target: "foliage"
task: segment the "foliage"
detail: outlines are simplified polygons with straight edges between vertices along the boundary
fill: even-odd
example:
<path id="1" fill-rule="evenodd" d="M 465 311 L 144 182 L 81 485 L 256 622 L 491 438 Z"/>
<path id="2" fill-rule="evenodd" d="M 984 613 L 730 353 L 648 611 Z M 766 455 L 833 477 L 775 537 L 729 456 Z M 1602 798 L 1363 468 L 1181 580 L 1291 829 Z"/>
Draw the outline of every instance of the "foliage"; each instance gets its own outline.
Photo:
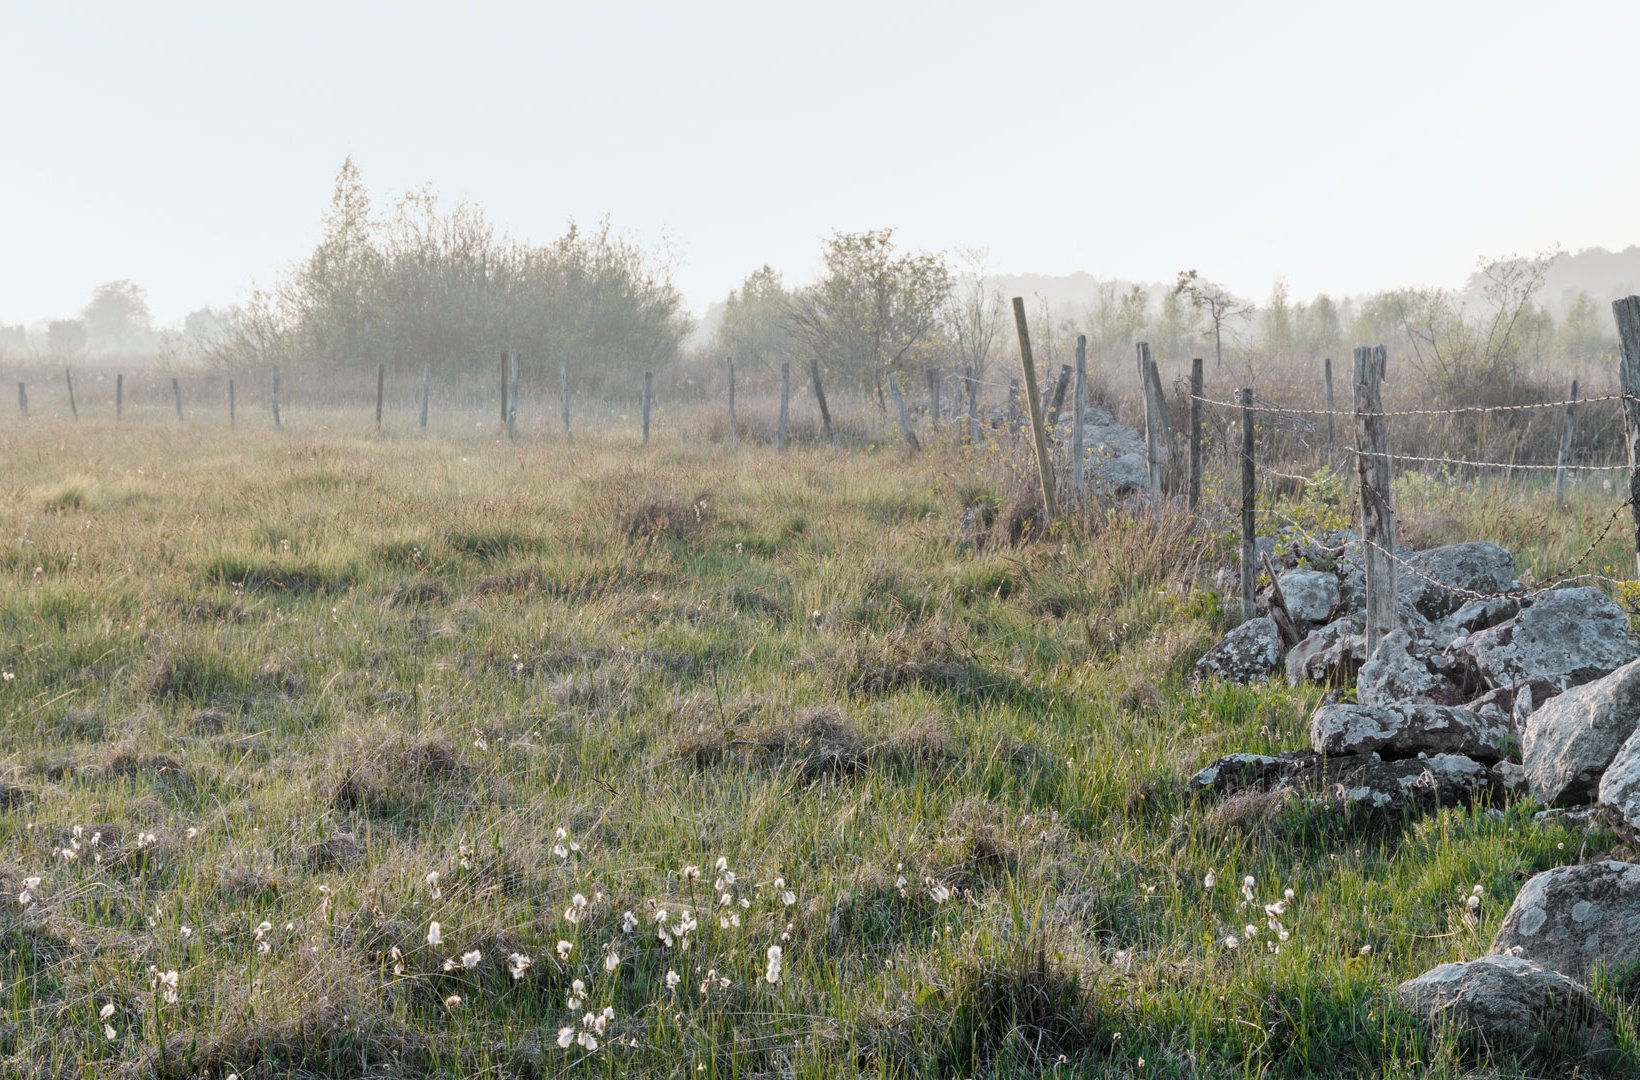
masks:
<path id="1" fill-rule="evenodd" d="M 121 354 L 134 347 L 149 345 L 148 339 L 152 332 L 152 318 L 144 289 L 128 280 L 104 283 L 95 289 L 91 299 L 81 313 L 89 345 L 94 348 Z"/>
<path id="2" fill-rule="evenodd" d="M 749 275 L 738 289 L 732 290 L 726 299 L 722 319 L 714 339 L 714 350 L 719 356 L 734 360 L 739 370 L 754 375 L 761 373 L 767 385 L 777 378 L 782 365 L 795 359 L 797 347 L 790 322 L 791 297 L 778 272 L 766 265 Z"/>

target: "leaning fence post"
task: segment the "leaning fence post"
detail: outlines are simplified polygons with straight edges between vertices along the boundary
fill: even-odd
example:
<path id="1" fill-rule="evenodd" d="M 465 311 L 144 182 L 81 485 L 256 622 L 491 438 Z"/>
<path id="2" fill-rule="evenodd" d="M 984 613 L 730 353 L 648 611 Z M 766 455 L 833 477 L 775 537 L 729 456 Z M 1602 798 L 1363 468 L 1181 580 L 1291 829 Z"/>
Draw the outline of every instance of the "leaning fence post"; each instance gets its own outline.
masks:
<path id="1" fill-rule="evenodd" d="M 272 374 L 271 407 L 272 416 L 276 430 L 282 429 L 280 405 L 281 373 L 279 367 L 274 367 Z"/>
<path id="2" fill-rule="evenodd" d="M 1557 505 L 1563 504 L 1565 498 L 1566 472 L 1571 452 L 1574 430 L 1574 417 L 1575 405 L 1578 394 L 1578 380 L 1574 378 L 1571 383 L 1570 391 L 1565 410 L 1563 429 L 1557 460 L 1555 479 L 1555 500 Z"/>
<path id="3" fill-rule="evenodd" d="M 123 389 L 124 377 L 122 372 L 116 375 L 116 421 L 123 420 Z"/>
<path id="4" fill-rule="evenodd" d="M 892 397 L 896 405 L 902 435 L 913 453 L 920 452 L 920 444 L 909 418 L 909 414 L 897 382 L 897 376 L 894 372 L 890 372 L 888 378 L 888 386 Z"/>
<path id="5" fill-rule="evenodd" d="M 1325 403 L 1327 415 L 1327 432 L 1328 464 L 1330 468 L 1335 458 L 1336 440 L 1334 390 L 1332 363 L 1332 358 L 1324 358 L 1324 365 Z"/>
<path id="6" fill-rule="evenodd" d="M 1006 411 L 1006 426 L 1011 434 L 1018 432 L 1021 425 L 1022 413 L 1020 402 L 1020 383 L 1018 378 L 1010 378 Z"/>
<path id="7" fill-rule="evenodd" d="M 821 377 L 818 356 L 811 356 L 810 363 L 810 372 L 817 403 L 821 416 L 824 437 L 829 442 L 835 442 L 835 433 Z"/>
<path id="8" fill-rule="evenodd" d="M 1382 346 L 1358 347 L 1354 350 L 1354 404 L 1356 417 L 1357 461 L 1362 511 L 1362 532 L 1366 596 L 1365 650 L 1369 659 L 1384 636 L 1396 628 L 1396 568 L 1393 555 L 1396 531 L 1391 488 L 1391 464 L 1387 452 L 1387 428 L 1382 406 L 1381 384 L 1386 368 L 1386 352 Z"/>
<path id="9" fill-rule="evenodd" d="M 508 439 L 516 439 L 516 419 L 519 394 L 520 370 L 520 355 L 517 350 L 509 350 L 507 354 L 506 403 L 506 426 Z"/>
<path id="10" fill-rule="evenodd" d="M 1025 398 L 1029 412 L 1043 501 L 1045 519 L 1050 525 L 1057 517 L 1057 507 L 1054 488 L 1054 479 L 1046 442 L 1041 407 L 1029 337 L 1024 301 L 1022 297 L 1013 297 L 1013 306 L 1020 347 L 1025 385 Z"/>
<path id="11" fill-rule="evenodd" d="M 20 412 L 23 417 L 28 417 L 29 413 L 28 400 L 26 388 L 26 384 L 22 381 L 18 381 L 17 385 L 18 389 L 18 399 Z"/>
<path id="12" fill-rule="evenodd" d="M 1153 378 L 1152 365 L 1148 342 L 1139 342 L 1136 347 L 1138 372 L 1144 396 L 1145 408 L 1145 432 L 1149 481 L 1153 508 L 1159 513 L 1163 497 L 1163 462 L 1169 454 L 1162 425 L 1164 405 L 1160 398 L 1159 380 Z"/>
<path id="13" fill-rule="evenodd" d="M 647 446 L 650 436 L 650 425 L 653 373 L 646 370 L 643 374 L 643 384 L 641 402 L 642 424 L 642 442 Z"/>
<path id="14" fill-rule="evenodd" d="M 1073 370 L 1071 365 L 1066 364 L 1061 366 L 1047 414 L 1046 426 L 1051 431 L 1056 431 L 1059 418 L 1071 379 Z"/>
<path id="15" fill-rule="evenodd" d="M 781 391 L 779 412 L 776 433 L 776 451 L 782 451 L 786 450 L 787 440 L 791 383 L 789 362 L 783 362 L 781 368 Z"/>
<path id="16" fill-rule="evenodd" d="M 736 373 L 733 359 L 727 359 L 728 387 L 728 413 L 730 440 L 731 444 L 738 443 L 738 426 L 736 410 Z"/>
<path id="17" fill-rule="evenodd" d="M 72 418 L 77 421 L 78 417 L 77 405 L 70 370 L 65 368 L 65 379 Z"/>
<path id="18" fill-rule="evenodd" d="M 231 376 L 228 381 L 228 400 L 230 419 L 230 430 L 236 429 L 236 406 L 235 385 L 234 380 Z"/>
<path id="19" fill-rule="evenodd" d="M 424 432 L 427 430 L 432 374 L 431 364 L 424 366 L 424 374 L 420 404 L 419 423 L 419 429 Z"/>
<path id="20" fill-rule="evenodd" d="M 1613 307 L 1621 346 L 1620 385 L 1623 400 L 1629 473 L 1629 492 L 1632 516 L 1635 524 L 1636 567 L 1640 567 L 1640 295 L 1632 295 L 1615 301 Z"/>
<path id="21" fill-rule="evenodd" d="M 1241 530 L 1240 575 L 1242 618 L 1245 623 L 1256 615 L 1255 592 L 1257 570 L 1256 563 L 1256 492 L 1255 427 L 1252 410 L 1253 392 L 1250 387 L 1239 390 L 1242 426 L 1241 469 Z"/>
<path id="22" fill-rule="evenodd" d="M 1078 335 L 1075 354 L 1075 387 L 1073 401 L 1072 440 L 1073 484 L 1079 498 L 1086 495 L 1086 437 L 1084 428 L 1088 395 L 1086 361 L 1086 335 Z"/>
<path id="23" fill-rule="evenodd" d="M 171 383 L 176 413 L 179 422 L 185 422 L 183 407 L 182 396 L 178 377 L 172 376 Z"/>
<path id="24" fill-rule="evenodd" d="M 929 391 L 929 410 L 931 423 L 930 430 L 933 431 L 937 426 L 941 417 L 941 408 L 939 374 L 936 368 L 931 365 L 925 368 L 925 376 Z"/>
<path id="25" fill-rule="evenodd" d="M 1190 382 L 1189 423 L 1189 474 L 1188 507 L 1193 510 L 1197 508 L 1201 495 L 1203 395 L 1204 389 L 1203 357 L 1192 358 Z"/>
<path id="26" fill-rule="evenodd" d="M 562 426 L 566 439 L 571 435 L 571 405 L 570 386 L 568 380 L 568 374 L 567 361 L 561 361 L 560 366 L 561 401 Z"/>
<path id="27" fill-rule="evenodd" d="M 385 363 L 378 362 L 375 404 L 375 432 L 380 435 L 382 431 L 385 382 Z"/>
<path id="28" fill-rule="evenodd" d="M 500 419 L 504 428 L 508 426 L 510 409 L 509 394 L 509 366 L 510 350 L 501 350 L 499 357 L 499 396 Z"/>

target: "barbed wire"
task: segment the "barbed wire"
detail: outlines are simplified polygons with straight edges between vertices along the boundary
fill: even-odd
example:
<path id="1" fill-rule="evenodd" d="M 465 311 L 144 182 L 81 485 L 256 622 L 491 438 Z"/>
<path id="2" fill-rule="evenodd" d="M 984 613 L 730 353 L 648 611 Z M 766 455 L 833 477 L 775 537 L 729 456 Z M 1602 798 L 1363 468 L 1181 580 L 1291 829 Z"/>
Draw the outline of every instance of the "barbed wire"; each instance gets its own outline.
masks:
<path id="1" fill-rule="evenodd" d="M 1416 409 L 1388 410 L 1360 415 L 1390 418 L 1397 417 L 1454 415 L 1477 413 L 1504 413 L 1536 410 L 1559 409 L 1571 406 L 1617 401 L 1640 401 L 1640 396 L 1616 393 L 1556 401 L 1513 405 L 1485 406 L 1465 406 L 1442 409 Z M 1252 412 L 1312 416 L 1326 416 L 1330 413 L 1325 409 L 1283 407 L 1267 400 L 1245 407 Z M 1240 402 L 1223 401 L 1202 395 L 1186 395 L 1187 399 L 1227 409 L 1238 410 L 1245 408 Z M 1355 415 L 1352 408 L 1333 410 L 1332 415 L 1349 417 Z"/>
<path id="2" fill-rule="evenodd" d="M 1364 450 L 1351 446 L 1345 446 L 1343 453 L 1392 461 L 1466 466 L 1470 467 L 1525 471 L 1556 471 L 1562 469 L 1569 471 L 1578 470 L 1589 472 L 1628 471 L 1630 466 L 1626 464 L 1569 464 L 1564 465 L 1513 463 L 1482 461 L 1454 458 L 1400 454 Z"/>

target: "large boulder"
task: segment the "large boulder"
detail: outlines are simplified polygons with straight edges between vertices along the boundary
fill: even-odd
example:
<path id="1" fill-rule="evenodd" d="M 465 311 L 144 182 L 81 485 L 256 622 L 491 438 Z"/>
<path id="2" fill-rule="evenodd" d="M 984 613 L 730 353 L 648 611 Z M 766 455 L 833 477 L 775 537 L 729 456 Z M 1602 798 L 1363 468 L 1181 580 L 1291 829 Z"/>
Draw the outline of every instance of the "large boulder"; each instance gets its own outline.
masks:
<path id="1" fill-rule="evenodd" d="M 1640 657 L 1640 646 L 1629 633 L 1627 613 L 1597 588 L 1583 587 L 1546 591 L 1514 618 L 1476 633 L 1457 644 L 1489 687 L 1509 686 L 1532 678 L 1549 679 L 1564 689 L 1590 682 Z"/>
<path id="2" fill-rule="evenodd" d="M 1610 860 L 1597 863 L 1559 867 L 1534 876 L 1522 887 L 1493 940 L 1491 953 L 1516 955 L 1585 982 L 1599 966 L 1631 963 L 1640 937 L 1640 865 Z"/>
<path id="3" fill-rule="evenodd" d="M 1636 730 L 1622 745 L 1601 778 L 1598 790 L 1599 803 L 1614 815 L 1631 836 L 1640 836 L 1640 730 Z"/>
<path id="4" fill-rule="evenodd" d="M 1364 624 L 1359 616 L 1349 616 L 1335 621 L 1312 632 L 1289 651 L 1285 660 L 1288 680 L 1295 685 L 1311 682 L 1323 682 L 1341 685 L 1351 684 L 1366 658 L 1364 644 Z"/>
<path id="5" fill-rule="evenodd" d="M 1491 771 L 1471 758 L 1452 754 L 1440 754 L 1422 758 L 1385 761 L 1374 755 L 1357 755 L 1328 759 L 1315 777 L 1322 792 L 1338 804 L 1390 815 L 1429 810 L 1439 807 L 1467 805 L 1497 792 Z"/>
<path id="6" fill-rule="evenodd" d="M 1376 752 L 1385 758 L 1408 758 L 1423 754 L 1460 754 L 1489 765 L 1503 758 L 1510 732 L 1508 726 L 1485 718 L 1466 708 L 1423 704 L 1372 706 L 1340 704 L 1323 706 L 1312 715 L 1310 729 L 1312 748 L 1319 753 L 1330 755 Z"/>
<path id="7" fill-rule="evenodd" d="M 1522 757 L 1533 796 L 1548 805 L 1575 805 L 1589 801 L 1596 795 L 1601 776 L 1640 722 L 1640 661 L 1631 662 L 1600 679 L 1565 692 L 1542 705 L 1528 719 L 1522 735 Z"/>
<path id="8" fill-rule="evenodd" d="M 1425 618 L 1433 622 L 1444 618 L 1463 606 L 1472 594 L 1490 595 L 1519 589 L 1513 555 L 1506 549 L 1486 542 L 1466 542 L 1415 553 L 1405 559 L 1406 565 L 1397 568 L 1396 583 L 1399 596 Z"/>
<path id="9" fill-rule="evenodd" d="M 1446 963 L 1399 985 L 1396 992 L 1404 1004 L 1434 1027 L 1453 1027 L 1463 1038 L 1485 1053 L 1535 1057 L 1556 1065 L 1567 1057 L 1584 1057 L 1611 1051 L 1615 1045 L 1614 1023 L 1588 990 L 1561 973 L 1514 956 L 1496 955 L 1464 963 Z"/>
<path id="10" fill-rule="evenodd" d="M 1433 670 L 1434 654 L 1426 642 L 1415 638 L 1404 629 L 1396 629 L 1385 635 L 1359 672 L 1357 680 L 1357 702 L 1366 705 L 1390 705 L 1408 703 L 1459 704 L 1465 696 L 1449 678 Z"/>
<path id="11" fill-rule="evenodd" d="M 1279 575 L 1277 583 L 1289 612 L 1302 627 L 1314 626 L 1328 622 L 1339 603 L 1339 584 L 1335 574 L 1315 570 L 1295 569 Z"/>
<path id="12" fill-rule="evenodd" d="M 1233 753 L 1217 759 L 1193 775 L 1187 783 L 1192 791 L 1212 791 L 1219 794 L 1227 795 L 1250 789 L 1265 790 L 1286 785 L 1300 771 L 1314 764 L 1314 755 L 1304 751 L 1296 751 L 1273 756 L 1253 753 Z"/>
<path id="13" fill-rule="evenodd" d="M 1278 631 L 1273 620 L 1262 617 L 1250 620 L 1233 629 L 1224 639 L 1197 662 L 1194 673 L 1197 680 L 1216 677 L 1231 681 L 1245 683 L 1265 681 L 1281 667 L 1282 647 Z"/>
<path id="14" fill-rule="evenodd" d="M 1498 625 L 1517 615 L 1521 611 L 1522 602 L 1512 596 L 1487 600 L 1471 600 L 1433 625 L 1431 633 L 1433 643 L 1440 648 L 1446 648 L 1457 640 L 1466 638 L 1475 633 Z"/>

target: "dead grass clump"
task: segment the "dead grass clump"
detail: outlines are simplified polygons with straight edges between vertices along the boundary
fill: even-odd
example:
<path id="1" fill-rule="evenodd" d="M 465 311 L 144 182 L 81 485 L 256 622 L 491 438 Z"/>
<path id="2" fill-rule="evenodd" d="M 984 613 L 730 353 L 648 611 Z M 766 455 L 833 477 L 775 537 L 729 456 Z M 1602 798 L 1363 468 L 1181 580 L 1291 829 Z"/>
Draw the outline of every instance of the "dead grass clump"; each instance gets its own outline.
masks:
<path id="1" fill-rule="evenodd" d="M 709 522 L 709 497 L 701 493 L 691 503 L 670 495 L 654 495 L 640 499 L 620 511 L 620 530 L 627 539 L 635 542 L 684 541 L 696 538 L 703 533 Z"/>
<path id="2" fill-rule="evenodd" d="M 729 590 L 728 601 L 734 609 L 745 614 L 777 621 L 784 619 L 789 613 L 789 606 L 763 592 L 740 585 L 735 585 Z"/>
<path id="3" fill-rule="evenodd" d="M 859 951 L 864 947 L 886 947 L 925 932 L 933 926 L 941 905 L 931 897 L 927 884 L 902 871 L 891 873 L 879 868 L 867 868 L 856 873 L 836 896 L 826 917 L 825 936 L 828 946 L 835 950 Z"/>
<path id="4" fill-rule="evenodd" d="M 1109 1046 L 1109 1037 L 1089 987 L 1075 974 L 1049 959 L 1046 946 L 1038 944 L 1001 958 L 975 960 L 960 972 L 939 1015 L 929 1018 L 945 1031 L 942 1074 L 957 1075 L 1035 1073 L 1061 1060 L 1076 1061 L 1098 1047 Z"/>
<path id="5" fill-rule="evenodd" d="M 171 794 L 186 796 L 193 794 L 196 786 L 192 777 L 179 759 L 168 754 L 147 754 L 127 748 L 116 748 L 103 762 L 100 770 L 103 775 L 112 778 L 151 782 Z"/>
<path id="6" fill-rule="evenodd" d="M 230 719 L 225 712 L 213 709 L 205 709 L 197 712 L 190 718 L 189 725 L 193 733 L 201 735 L 215 735 L 223 733 L 230 724 Z"/>
<path id="7" fill-rule="evenodd" d="M 334 870 L 346 869 L 361 863 L 365 856 L 365 847 L 352 835 L 343 831 L 310 844 L 303 850 L 301 862 L 309 870 Z"/>
<path id="8" fill-rule="evenodd" d="M 868 636 L 854 641 L 840 649 L 834 664 L 848 691 L 867 696 L 882 696 L 904 689 L 919 687 L 932 691 L 960 692 L 969 688 L 975 679 L 970 660 L 957 641 L 953 629 L 940 619 L 929 622 L 897 627 L 883 634 Z"/>
<path id="9" fill-rule="evenodd" d="M 264 689 L 287 694 L 299 694 L 305 686 L 305 679 L 299 670 L 280 658 L 272 657 L 265 660 L 256 677 L 257 684 Z"/>
<path id="10" fill-rule="evenodd" d="M 402 582 L 392 590 L 387 599 L 389 606 L 402 607 L 418 607 L 435 605 L 445 603 L 448 598 L 448 591 L 444 584 L 436 579 L 423 577 Z"/>
<path id="11" fill-rule="evenodd" d="M 945 720 L 936 713 L 929 713 L 895 730 L 881 743 L 873 749 L 872 758 L 880 764 L 904 769 L 915 768 L 939 770 L 954 766 L 961 760 L 961 750 Z"/>
<path id="12" fill-rule="evenodd" d="M 1213 836 L 1226 836 L 1232 833 L 1247 833 L 1266 826 L 1298 796 L 1291 788 L 1276 788 L 1269 790 L 1250 789 L 1238 793 L 1212 807 L 1203 820 L 1203 829 Z"/>
<path id="13" fill-rule="evenodd" d="M 427 789 L 457 781 L 467 774 L 468 768 L 457 746 L 441 734 L 420 735 L 374 732 L 356 732 L 340 756 L 340 775 L 329 794 L 329 804 L 338 811 L 354 811 L 383 816 L 408 808 L 431 793 Z"/>
<path id="14" fill-rule="evenodd" d="M 473 591 L 476 595 L 486 597 L 498 596 L 525 597 L 546 589 L 551 582 L 538 568 L 526 567 L 507 572 L 485 576 L 474 584 Z"/>
<path id="15" fill-rule="evenodd" d="M 177 650 L 159 656 L 152 664 L 142 686 L 146 695 L 156 700 L 193 701 L 207 701 L 219 696 L 242 693 L 246 686 L 241 674 L 223 655 L 210 651 Z"/>
<path id="16" fill-rule="evenodd" d="M 821 706 L 801 710 L 788 721 L 768 730 L 754 742 L 786 768 L 807 782 L 856 776 L 865 771 L 870 761 L 867 745 L 836 707 Z"/>
<path id="17" fill-rule="evenodd" d="M 1048 524 L 1043 512 L 1040 493 L 1022 487 L 1011 493 L 1006 503 L 998 509 L 992 524 L 992 540 L 997 545 L 1015 547 L 1046 536 Z"/>

